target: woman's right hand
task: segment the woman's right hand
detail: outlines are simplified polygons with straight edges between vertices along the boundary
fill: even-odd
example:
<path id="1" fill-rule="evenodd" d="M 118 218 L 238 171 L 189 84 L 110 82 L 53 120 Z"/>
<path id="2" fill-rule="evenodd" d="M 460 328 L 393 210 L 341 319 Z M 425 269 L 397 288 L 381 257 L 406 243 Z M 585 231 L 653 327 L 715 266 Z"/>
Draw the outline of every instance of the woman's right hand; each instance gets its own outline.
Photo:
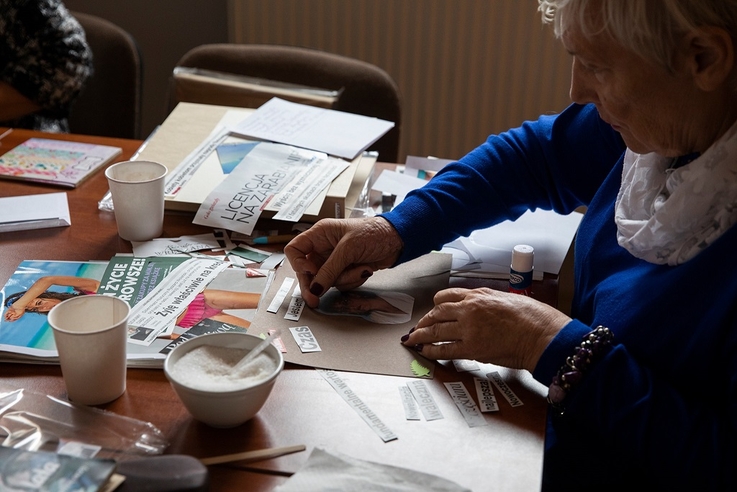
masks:
<path id="1" fill-rule="evenodd" d="M 403 243 L 397 232 L 389 222 L 380 217 L 357 219 L 323 219 L 295 238 L 286 246 L 284 251 L 296 274 L 299 282 L 302 296 L 309 307 L 317 307 L 321 295 L 334 285 L 344 291 L 360 286 L 377 270 L 390 267 L 397 261 L 403 247 Z"/>
<path id="2" fill-rule="evenodd" d="M 21 318 L 25 313 L 25 309 L 21 308 L 21 309 L 15 307 L 11 305 L 6 310 L 4 314 L 5 320 L 10 322 L 15 321 Z"/>

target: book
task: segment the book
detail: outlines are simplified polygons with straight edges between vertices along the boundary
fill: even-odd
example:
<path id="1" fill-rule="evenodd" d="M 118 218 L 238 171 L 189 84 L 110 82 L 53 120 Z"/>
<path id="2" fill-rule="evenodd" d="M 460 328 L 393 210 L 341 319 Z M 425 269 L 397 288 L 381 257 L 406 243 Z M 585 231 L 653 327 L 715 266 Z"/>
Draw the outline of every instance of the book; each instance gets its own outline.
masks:
<path id="1" fill-rule="evenodd" d="M 230 168 L 238 162 L 236 151 L 255 145 L 255 141 L 229 135 L 225 132 L 217 133 L 218 129 L 237 124 L 252 113 L 254 109 L 194 103 L 180 102 L 155 132 L 139 155 L 139 159 L 160 162 L 168 168 L 165 209 L 175 211 L 196 212 L 207 197 L 226 177 Z M 313 223 L 322 218 L 345 218 L 351 214 L 345 211 L 355 206 L 352 196 L 356 197 L 365 184 L 365 176 L 369 176 L 378 158 L 377 153 L 367 153 L 349 161 L 349 165 L 308 208 L 299 221 Z M 270 220 L 277 212 L 266 206 L 259 219 Z"/>
<path id="2" fill-rule="evenodd" d="M 31 138 L 0 156 L 0 178 L 7 179 L 23 180 L 64 187 L 74 188 L 116 157 L 123 152 L 121 148 L 111 146 L 40 138 Z"/>
<path id="3" fill-rule="evenodd" d="M 192 258 L 188 256 L 171 256 L 140 258 L 122 254 L 114 256 L 110 261 L 90 261 L 82 262 L 68 261 L 24 260 L 0 291 L 3 300 L 0 315 L 0 361 L 48 364 L 58 364 L 58 357 L 51 328 L 47 319 L 48 310 L 57 303 L 72 296 L 94 294 L 112 295 L 123 298 L 134 307 L 146 299 L 170 275 Z M 138 334 L 150 335 L 152 330 L 141 327 L 133 327 L 129 322 L 128 367 L 161 368 L 168 352 L 176 345 L 197 335 L 218 331 L 247 331 L 256 311 L 258 303 L 268 281 L 268 277 L 248 277 L 245 269 L 229 267 L 221 271 L 210 282 L 200 283 L 176 273 L 173 277 L 179 290 L 161 294 L 162 303 L 189 289 L 197 282 L 197 292 L 211 296 L 226 294 L 239 298 L 245 297 L 250 302 L 225 310 L 211 309 L 206 299 L 199 299 L 199 317 L 183 316 L 181 321 L 173 319 L 170 330 L 141 339 Z M 36 300 L 34 308 L 26 308 L 22 314 L 16 313 L 12 305 L 27 292 Z"/>
<path id="4" fill-rule="evenodd" d="M 44 451 L 32 451 L 0 446 L 0 490 L 17 491 L 69 491 L 92 492 L 104 490 L 113 476 L 117 463 L 113 460 L 86 458 Z"/>

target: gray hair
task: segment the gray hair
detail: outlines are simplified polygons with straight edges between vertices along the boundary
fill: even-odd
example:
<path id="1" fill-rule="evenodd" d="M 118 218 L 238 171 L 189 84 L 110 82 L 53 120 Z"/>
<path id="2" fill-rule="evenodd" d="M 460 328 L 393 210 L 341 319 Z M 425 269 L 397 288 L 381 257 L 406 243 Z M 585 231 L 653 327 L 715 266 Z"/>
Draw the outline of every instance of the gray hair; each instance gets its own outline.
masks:
<path id="1" fill-rule="evenodd" d="M 622 46 L 645 59 L 673 70 L 672 57 L 682 36 L 687 33 L 701 26 L 712 26 L 721 28 L 728 32 L 733 40 L 737 40 L 737 0 L 538 0 L 544 23 L 552 23 L 556 36 L 560 37 L 570 25 L 575 24 L 587 38 L 602 33 L 609 35 Z M 601 15 L 591 16 L 589 8 L 592 4 L 599 4 Z"/>

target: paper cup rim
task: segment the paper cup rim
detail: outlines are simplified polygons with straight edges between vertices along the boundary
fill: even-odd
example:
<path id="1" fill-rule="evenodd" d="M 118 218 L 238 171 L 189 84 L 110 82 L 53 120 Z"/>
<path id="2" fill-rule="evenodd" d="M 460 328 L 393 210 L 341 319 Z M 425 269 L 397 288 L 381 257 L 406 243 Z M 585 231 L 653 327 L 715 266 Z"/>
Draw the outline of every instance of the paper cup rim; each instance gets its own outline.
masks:
<path id="1" fill-rule="evenodd" d="M 103 333 L 113 329 L 122 323 L 127 321 L 130 315 L 131 309 L 130 304 L 123 300 L 112 296 L 108 296 L 100 294 L 85 294 L 67 299 L 55 306 L 49 311 L 47 319 L 49 325 L 53 331 L 57 331 L 66 334 L 76 336 L 82 336 Z M 68 303 L 71 304 L 81 299 L 89 299 L 92 298 L 104 298 L 111 299 L 115 302 L 124 304 L 127 310 L 123 318 L 114 323 L 97 330 L 84 332 L 71 331 L 55 326 L 52 322 L 52 314 L 58 307 Z"/>
<path id="2" fill-rule="evenodd" d="M 168 168 L 164 164 L 154 161 L 122 161 L 111 165 L 105 171 L 105 175 L 107 179 L 116 183 L 129 184 L 148 183 L 159 180 L 166 177 L 168 173 Z M 114 177 L 110 174 L 114 168 L 122 165 L 137 164 L 137 163 L 152 164 L 163 169 L 163 173 L 162 174 L 150 179 L 137 181 L 130 181 L 118 179 Z"/>

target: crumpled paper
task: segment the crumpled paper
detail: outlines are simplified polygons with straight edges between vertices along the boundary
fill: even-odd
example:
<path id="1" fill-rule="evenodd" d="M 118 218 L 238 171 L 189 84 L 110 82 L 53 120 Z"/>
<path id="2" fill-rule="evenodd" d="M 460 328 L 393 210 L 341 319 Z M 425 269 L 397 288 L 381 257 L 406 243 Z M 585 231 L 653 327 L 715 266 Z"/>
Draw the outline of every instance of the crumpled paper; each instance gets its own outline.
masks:
<path id="1" fill-rule="evenodd" d="M 408 469 L 353 458 L 337 452 L 332 452 L 316 447 L 312 452 L 305 465 L 286 482 L 274 489 L 275 492 L 316 492 L 358 490 L 368 492 L 374 491 L 379 492 L 395 491 L 400 492 L 425 492 L 429 490 L 453 492 L 470 492 L 470 490 L 441 477 Z"/>

